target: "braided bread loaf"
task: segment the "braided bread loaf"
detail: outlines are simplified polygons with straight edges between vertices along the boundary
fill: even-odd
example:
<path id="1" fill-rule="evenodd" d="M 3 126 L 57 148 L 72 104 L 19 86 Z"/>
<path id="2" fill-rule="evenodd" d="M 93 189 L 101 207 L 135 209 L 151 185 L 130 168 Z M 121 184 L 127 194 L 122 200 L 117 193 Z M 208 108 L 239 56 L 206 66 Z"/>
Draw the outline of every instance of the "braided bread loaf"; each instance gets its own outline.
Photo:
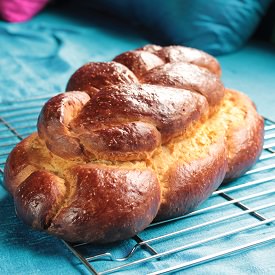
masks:
<path id="1" fill-rule="evenodd" d="M 257 159 L 261 151 L 263 139 L 263 120 L 257 113 L 252 102 L 242 93 L 224 88 L 220 78 L 221 71 L 218 63 L 212 56 L 197 50 L 178 46 L 162 47 L 151 45 L 139 49 L 121 54 L 111 62 L 88 63 L 75 72 L 69 80 L 66 93 L 60 94 L 50 99 L 42 109 L 38 122 L 38 131 L 19 143 L 10 154 L 5 167 L 5 185 L 14 198 L 17 214 L 26 223 L 39 230 L 45 230 L 66 240 L 74 242 L 111 242 L 128 238 L 140 232 L 154 220 L 161 220 L 178 216 L 192 211 L 212 193 L 224 180 L 230 180 L 243 174 Z"/>

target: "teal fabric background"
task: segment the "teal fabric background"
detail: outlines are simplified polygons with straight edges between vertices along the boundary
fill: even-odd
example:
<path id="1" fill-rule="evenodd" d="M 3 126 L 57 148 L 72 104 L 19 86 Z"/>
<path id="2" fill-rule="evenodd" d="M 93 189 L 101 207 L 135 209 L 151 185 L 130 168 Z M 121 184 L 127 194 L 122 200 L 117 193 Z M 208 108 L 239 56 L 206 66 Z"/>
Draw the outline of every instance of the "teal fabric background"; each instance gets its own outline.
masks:
<path id="1" fill-rule="evenodd" d="M 116 1 L 108 0 L 97 0 L 93 1 L 81 0 L 78 3 L 105 11 L 113 15 L 122 17 L 127 21 L 145 28 L 149 37 L 158 43 L 167 44 L 177 44 L 184 45 L 201 49 L 215 55 L 219 55 L 231 52 L 243 46 L 248 39 L 253 33 L 264 15 L 272 0 L 264 0 L 260 1 L 248 0 L 243 1 L 235 0 L 231 0 L 227 1 L 219 0 L 206 1 L 202 0 L 173 0 L 169 1 L 161 0 L 135 0 L 131 1 L 125 0 Z"/>
<path id="2" fill-rule="evenodd" d="M 116 55 L 124 51 L 136 48 L 151 42 L 142 30 L 128 26 L 118 20 L 109 18 L 93 13 L 89 10 L 74 7 L 63 10 L 52 8 L 46 10 L 32 20 L 22 24 L 8 24 L 0 21 L 0 103 L 6 103 L 11 102 L 15 99 L 23 99 L 34 96 L 47 95 L 64 91 L 68 77 L 82 64 L 89 61 L 106 61 L 111 59 Z M 12 199 L 0 185 L 0 274 L 87 274 L 83 266 L 78 264 L 76 260 L 60 241 L 55 238 L 43 233 L 32 231 L 15 217 Z M 275 120 L 275 49 L 271 45 L 257 42 L 251 42 L 242 49 L 230 55 L 219 57 L 223 70 L 223 82 L 229 87 L 241 90 L 246 93 L 255 101 L 260 113 Z M 275 272 L 274 257 L 274 243 L 241 255 L 237 255 L 187 270 L 184 274 L 271 274 Z M 246 238 L 260 239 L 273 229 L 268 226 L 265 230 L 253 231 L 248 234 L 240 234 L 241 239 Z M 182 254 L 177 254 L 167 260 L 162 267 L 166 267 L 170 263 L 176 264 L 182 262 Z M 157 261 L 144 267 L 158 267 L 163 264 Z M 210 248 L 204 246 L 196 251 L 197 255 Z M 232 237 L 227 241 L 238 244 L 238 238 Z M 125 250 L 131 244 L 127 242 L 121 245 Z M 222 244 L 217 242 L 210 252 Z M 223 232 L 223 224 L 216 231 Z M 166 232 L 167 228 L 163 228 L 159 233 Z M 196 255 L 189 254 L 190 259 Z M 131 270 L 125 273 L 131 275 Z M 114 249 L 114 254 L 119 253 Z"/>

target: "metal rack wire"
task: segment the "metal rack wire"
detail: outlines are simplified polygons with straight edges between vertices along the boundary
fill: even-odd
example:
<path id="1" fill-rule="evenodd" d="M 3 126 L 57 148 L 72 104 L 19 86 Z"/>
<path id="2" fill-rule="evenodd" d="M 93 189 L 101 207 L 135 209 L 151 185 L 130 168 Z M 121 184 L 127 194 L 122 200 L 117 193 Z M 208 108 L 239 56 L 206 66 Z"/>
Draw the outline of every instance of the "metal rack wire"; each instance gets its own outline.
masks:
<path id="1" fill-rule="evenodd" d="M 274 225 L 275 215 L 271 215 L 275 209 L 275 190 L 273 186 L 275 181 L 275 122 L 265 118 L 265 142 L 263 152 L 256 166 L 239 179 L 219 189 L 197 210 L 187 215 L 171 220 L 152 224 L 143 232 L 127 241 L 111 245 L 105 245 L 73 244 L 63 241 L 65 245 L 92 274 L 109 274 L 115 272 L 136 272 L 136 274 L 146 273 L 155 274 L 163 274 L 182 270 L 216 260 L 233 253 L 243 253 L 247 250 L 266 243 L 269 245 L 275 238 L 275 229 Z M 36 120 L 42 105 L 51 95 L 31 99 L 0 104 L 0 174 L 2 178 L 5 161 L 11 149 L 21 140 L 36 130 Z M 269 231 L 263 238 L 258 239 L 252 238 L 254 234 L 248 234 L 254 229 L 262 232 Z M 197 256 L 186 260 L 185 253 L 196 252 L 201 249 L 204 253 L 196 253 Z M 182 256 L 182 261 L 173 262 L 174 255 Z M 235 238 L 234 245 L 227 239 Z M 245 239 L 241 237 L 244 233 L 248 235 Z"/>

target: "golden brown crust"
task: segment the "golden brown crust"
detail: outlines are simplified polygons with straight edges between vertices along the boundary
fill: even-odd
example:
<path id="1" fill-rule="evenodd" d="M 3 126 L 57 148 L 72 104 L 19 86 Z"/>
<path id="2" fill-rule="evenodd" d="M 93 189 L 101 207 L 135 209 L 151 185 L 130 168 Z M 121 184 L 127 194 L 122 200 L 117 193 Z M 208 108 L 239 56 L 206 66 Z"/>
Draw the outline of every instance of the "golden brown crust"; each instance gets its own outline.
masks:
<path id="1" fill-rule="evenodd" d="M 44 170 L 37 170 L 29 175 L 19 186 L 16 190 L 14 197 L 16 211 L 18 216 L 27 224 L 37 229 L 47 229 L 51 220 L 51 214 L 58 205 L 62 202 L 64 198 L 65 192 L 64 180 L 55 175 L 54 174 Z"/>
<path id="2" fill-rule="evenodd" d="M 179 88 L 186 89 L 200 93 L 206 97 L 210 105 L 215 105 L 221 102 L 224 95 L 224 87 L 219 77 L 221 73 L 220 66 L 216 59 L 206 53 L 199 50 L 181 46 L 174 46 L 162 47 L 154 45 L 149 45 L 136 50 L 123 53 L 113 60 L 126 66 L 136 75 L 140 82 Z"/>
<path id="3" fill-rule="evenodd" d="M 4 183 L 7 190 L 13 195 L 20 184 L 33 172 L 37 170 L 37 164 L 31 162 L 29 152 L 25 148 L 29 146 L 29 142 L 33 140 L 33 139 L 37 134 L 35 133 L 30 136 L 19 143 L 18 143 L 9 155 L 5 165 L 4 176 Z"/>
<path id="4" fill-rule="evenodd" d="M 244 120 L 237 124 L 231 125 L 227 131 L 228 147 L 228 169 L 225 177 L 225 181 L 231 180 L 238 177 L 246 172 L 257 160 L 262 150 L 263 145 L 264 129 L 264 121 L 262 117 L 258 114 L 252 101 L 245 95 L 239 92 L 232 90 L 227 89 L 227 93 L 229 93 L 230 97 L 238 108 L 244 110 L 245 114 Z"/>
<path id="5" fill-rule="evenodd" d="M 136 51 L 131 51 L 123 53 L 114 58 L 114 61 L 120 63 L 124 65 L 132 71 L 139 79 L 143 77 L 141 76 L 148 71 L 158 66 L 162 65 L 166 64 L 165 63 L 161 58 L 154 54 L 148 51 L 140 50 L 134 50 Z"/>
<path id="6" fill-rule="evenodd" d="M 54 153 L 62 157 L 67 158 L 75 157 L 80 156 L 83 154 L 81 146 L 78 139 L 70 134 L 69 124 L 79 113 L 88 101 L 90 98 L 86 93 L 82 92 L 73 92 L 75 93 L 60 94 L 54 97 L 47 102 L 42 109 L 38 119 L 38 123 L 37 126 L 39 135 L 46 143 L 49 149 Z"/>
<path id="7" fill-rule="evenodd" d="M 190 122 L 199 118 L 208 111 L 207 103 L 204 97 L 186 90 L 180 89 L 166 88 L 161 86 L 149 85 L 125 85 L 111 86 L 107 88 L 103 88 L 93 99 L 88 102 L 79 115 L 71 124 L 79 133 L 80 129 L 97 129 L 102 127 L 102 125 L 110 125 L 119 124 L 124 122 L 137 121 L 137 120 L 149 123 L 155 126 L 162 135 L 163 144 L 173 137 L 183 132 Z"/>
<path id="8" fill-rule="evenodd" d="M 84 92 L 68 92 L 52 98 L 44 107 L 41 112 L 38 123 L 39 136 L 44 139 L 48 148 L 60 157 L 71 158 L 88 155 L 109 160 L 136 160 L 146 158 L 150 154 L 162 143 L 166 143 L 172 138 L 183 133 L 191 122 L 198 120 L 203 116 L 207 114 L 208 106 L 206 99 L 200 95 L 183 89 L 167 88 L 160 86 L 140 84 L 132 84 L 130 85 L 119 85 L 102 88 L 98 93 L 90 98 L 83 97 Z M 70 102 L 70 112 L 65 110 Z M 68 119 L 67 113 L 72 114 Z"/>
<path id="9" fill-rule="evenodd" d="M 126 168 L 115 166 L 107 166 L 103 164 L 83 164 L 83 161 L 73 161 L 69 162 L 53 155 L 35 133 L 18 144 L 11 153 L 5 168 L 5 183 L 14 198 L 17 215 L 26 223 L 39 230 L 46 230 L 50 233 L 61 237 L 67 240 L 76 242 L 81 241 L 111 242 L 133 236 L 150 224 L 156 215 L 159 207 L 161 194 L 159 182 L 154 172 L 147 168 Z M 31 166 L 32 170 L 22 173 L 22 164 L 19 169 L 14 164 L 22 162 L 19 153 L 23 156 L 24 167 Z M 13 185 L 15 177 L 17 184 Z M 36 168 L 32 165 L 37 162 Z"/>
<path id="10" fill-rule="evenodd" d="M 175 163 L 166 173 L 164 177 L 164 184 L 165 192 L 162 198 L 162 202 L 156 218 L 156 220 L 164 220 L 180 216 L 190 212 L 209 197 L 219 186 L 223 180 L 227 169 L 227 164 L 225 140 L 222 136 L 217 142 L 211 145 L 206 155 L 186 163 Z"/>
<path id="11" fill-rule="evenodd" d="M 156 45 L 147 45 L 142 48 L 137 50 L 141 50 L 149 52 L 157 56 L 166 63 L 171 63 L 184 62 L 196 65 L 207 69 L 214 74 L 221 76 L 221 70 L 219 62 L 212 56 L 204 52 L 197 49 L 187 47 L 179 46 L 174 45 L 174 46 L 161 47 Z"/>
<path id="12" fill-rule="evenodd" d="M 50 227 L 48 228 L 49 232 L 62 237 L 69 241 L 80 242 L 107 242 L 120 240 L 131 237 L 145 228 L 155 217 L 159 207 L 160 197 L 160 187 L 157 179 L 153 172 L 149 170 L 144 170 L 120 169 L 89 164 L 75 167 L 72 172 L 76 179 L 75 193 L 71 196 L 69 201 L 52 220 Z"/>
<path id="13" fill-rule="evenodd" d="M 87 155 L 93 156 L 97 159 L 106 159 L 111 160 L 113 159 L 122 161 L 126 160 L 139 160 L 146 159 L 147 156 L 153 153 L 156 148 L 160 146 L 161 142 L 161 134 L 154 125 L 139 121 L 135 121 L 133 122 L 123 123 L 105 128 L 92 131 L 88 131 L 80 136 L 81 143 Z"/>
<path id="14" fill-rule="evenodd" d="M 91 96 L 97 93 L 100 88 L 111 85 L 138 83 L 138 80 L 134 74 L 128 68 L 121 64 L 116 62 L 91 62 L 84 65 L 75 72 L 71 77 L 67 85 L 66 91 L 85 91 Z"/>
<path id="15" fill-rule="evenodd" d="M 215 75 L 211 73 L 207 70 L 191 64 L 179 62 L 175 63 L 168 63 L 162 66 L 157 67 L 151 70 L 147 73 L 143 75 L 142 81 L 145 83 L 162 85 L 166 87 L 173 87 L 177 88 L 186 89 L 197 92 L 203 95 L 207 100 L 210 106 L 216 105 L 220 103 L 224 95 L 224 88 L 222 83 L 220 79 Z"/>
<path id="16" fill-rule="evenodd" d="M 210 56 L 197 50 L 177 46 L 163 47 L 149 45 L 140 49 L 125 53 L 115 58 L 115 62 L 86 64 L 73 75 L 68 83 L 67 90 L 76 90 L 59 95 L 49 100 L 42 109 L 38 122 L 38 131 L 19 143 L 10 154 L 5 167 L 5 185 L 14 198 L 17 214 L 26 223 L 39 230 L 45 230 L 70 242 L 112 242 L 130 237 L 142 230 L 155 219 L 159 220 L 171 218 L 191 212 L 213 192 L 221 183 L 241 175 L 256 161 L 261 151 L 263 140 L 263 120 L 257 113 L 254 105 L 245 95 L 229 89 L 225 90 L 219 78 L 220 68 L 216 60 Z"/>

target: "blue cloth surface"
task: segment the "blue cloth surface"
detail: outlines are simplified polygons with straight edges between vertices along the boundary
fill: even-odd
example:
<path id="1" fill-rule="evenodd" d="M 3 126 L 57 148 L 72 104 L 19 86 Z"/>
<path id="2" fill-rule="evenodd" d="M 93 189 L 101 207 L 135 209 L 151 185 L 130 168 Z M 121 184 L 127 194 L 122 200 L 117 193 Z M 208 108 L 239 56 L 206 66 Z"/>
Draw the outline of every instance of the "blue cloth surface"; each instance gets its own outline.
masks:
<path id="1" fill-rule="evenodd" d="M 0 96 L 1 108 L 8 109 L 14 106 L 13 100 L 42 95 L 50 95 L 64 90 L 68 78 L 75 69 L 84 63 L 90 61 L 107 61 L 123 51 L 138 47 L 151 42 L 143 37 L 143 33 L 126 26 L 113 19 L 106 21 L 100 16 L 75 9 L 64 12 L 57 10 L 47 10 L 29 22 L 22 24 L 8 24 L 0 21 Z M 44 233 L 33 231 L 16 218 L 12 200 L 2 186 L 0 188 L 0 274 L 89 274 L 86 270 L 65 247 L 61 241 Z M 275 120 L 275 50 L 268 45 L 256 43 L 251 43 L 240 51 L 230 55 L 219 58 L 223 69 L 223 80 L 226 86 L 244 91 L 256 102 L 259 110 L 262 114 Z M 247 251 L 247 252 L 226 257 L 186 270 L 184 274 L 275 274 L 274 254 L 275 256 L 274 242 Z M 126 274 L 142 274 L 154 269 L 164 268 L 211 253 L 240 244 L 244 241 L 259 240 L 274 232 L 274 224 L 224 238 L 206 245 L 196 247 L 190 251 L 177 253 L 165 258 L 161 261 L 153 261 L 140 266 L 134 266 L 123 273 Z M 223 223 L 210 227 L 205 231 L 190 232 L 173 238 L 161 243 L 156 242 L 153 247 L 159 252 L 171 248 L 176 244 L 183 245 L 189 242 L 222 233 L 229 228 L 234 228 L 256 222 L 255 218 L 247 215 L 241 219 L 233 219 L 230 225 Z M 149 229 L 139 235 L 145 239 L 191 226 L 204 221 L 240 211 L 234 205 L 218 211 L 214 211 L 209 214 L 170 224 L 161 227 Z M 124 255 L 135 242 L 131 240 L 120 243 L 115 246 L 92 246 L 89 252 L 93 254 L 110 249 L 117 258 Z M 100 261 L 93 264 L 99 270 L 103 270 L 117 265 L 111 262 Z M 225 202 L 221 197 L 214 197 L 204 203 L 203 208 L 215 202 Z M 274 185 L 274 181 L 264 186 L 260 185 L 256 187 L 258 191 L 262 191 Z M 247 203 L 253 207 L 261 205 L 262 201 L 255 199 Z M 272 217 L 273 209 L 262 210 L 262 214 Z M 241 197 L 249 194 L 252 190 L 248 190 L 235 194 Z M 137 256 L 149 256 L 148 252 L 140 249 Z M 266 196 L 265 201 L 274 202 L 274 197 Z M 247 180 L 253 180 L 260 177 L 252 174 Z M 273 175 L 275 170 L 266 172 L 265 176 Z M 239 182 L 245 181 L 241 178 Z"/>
<path id="2" fill-rule="evenodd" d="M 44 12 L 30 21 L 22 24 L 10 24 L 0 21 L 0 80 L 1 84 L 0 93 L 0 101 L 10 100 L 13 98 L 64 91 L 67 80 L 74 70 L 79 67 L 84 63 L 90 61 L 101 61 L 110 60 L 116 55 L 131 48 L 135 48 L 148 43 L 148 40 L 142 38 L 141 34 L 135 32 L 124 24 L 116 20 L 93 14 L 88 10 L 84 10 L 75 8 L 68 8 L 62 11 L 56 8 L 52 10 Z"/>
<path id="3" fill-rule="evenodd" d="M 226 1 L 220 0 L 204 1 L 206 0 L 172 0 L 168 1 L 164 0 L 153 0 L 149 1 L 145 0 L 132 1 L 124 0 L 117 1 L 107 0 L 98 0 L 94 1 L 80 0 L 83 5 L 95 7 L 125 19 L 129 22 L 143 26 L 147 29 L 150 36 L 154 38 L 157 43 L 175 44 L 184 45 L 201 49 L 216 55 L 232 52 L 242 46 L 253 33 L 266 11 L 272 0 L 264 0 L 260 1 L 254 0 L 245 1 L 233 0 Z"/>

